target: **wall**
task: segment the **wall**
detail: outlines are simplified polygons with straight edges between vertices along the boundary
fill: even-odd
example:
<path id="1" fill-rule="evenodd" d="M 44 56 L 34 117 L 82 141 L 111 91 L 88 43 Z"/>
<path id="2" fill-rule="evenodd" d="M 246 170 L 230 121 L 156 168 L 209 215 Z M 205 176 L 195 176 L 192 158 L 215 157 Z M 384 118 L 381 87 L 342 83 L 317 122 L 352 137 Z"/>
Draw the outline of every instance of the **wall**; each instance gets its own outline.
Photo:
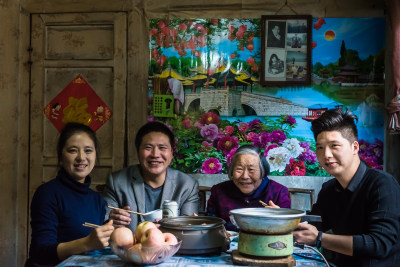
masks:
<path id="1" fill-rule="evenodd" d="M 200 1 L 184 0 L 179 1 L 167 0 L 159 1 L 151 0 L 0 0 L 0 63 L 0 92 L 2 96 L 0 108 L 0 180 L 1 184 L 0 207 L 0 266 L 23 266 L 26 257 L 28 216 L 27 209 L 29 141 L 29 61 L 28 57 L 30 22 L 30 13 L 124 11 L 128 13 L 128 95 L 127 104 L 130 108 L 127 118 L 127 127 L 128 137 L 126 141 L 127 153 L 126 164 L 136 161 L 133 142 L 138 126 L 144 122 L 146 113 L 146 103 L 148 54 L 147 47 L 148 40 L 146 24 L 148 19 L 166 16 L 177 17 L 258 17 L 262 15 L 285 14 L 310 14 L 315 17 L 366 17 L 383 16 L 384 2 L 380 0 L 289 0 L 286 7 L 283 0 L 204 0 Z M 389 137 L 386 147 L 387 162 L 386 167 L 400 177 L 397 165 L 400 137 Z M 390 50 L 387 57 L 390 59 Z M 389 71 L 386 77 L 390 78 Z"/>

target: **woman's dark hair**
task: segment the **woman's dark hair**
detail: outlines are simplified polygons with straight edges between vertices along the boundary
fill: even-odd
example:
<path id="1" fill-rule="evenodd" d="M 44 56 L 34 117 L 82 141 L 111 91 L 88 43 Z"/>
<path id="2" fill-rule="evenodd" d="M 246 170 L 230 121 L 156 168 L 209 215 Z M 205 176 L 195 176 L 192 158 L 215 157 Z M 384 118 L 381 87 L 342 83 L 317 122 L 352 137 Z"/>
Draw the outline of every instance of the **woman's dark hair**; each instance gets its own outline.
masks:
<path id="1" fill-rule="evenodd" d="M 269 65 L 272 65 L 272 58 L 276 58 L 277 62 L 278 61 L 280 60 L 276 54 L 274 53 L 272 54 L 271 55 L 269 61 Z"/>
<path id="2" fill-rule="evenodd" d="M 260 159 L 260 165 L 259 165 L 261 172 L 261 178 L 263 178 L 269 174 L 270 170 L 270 166 L 266 158 L 261 151 L 260 148 L 256 147 L 252 145 L 244 145 L 237 149 L 232 158 L 230 166 L 229 165 L 228 176 L 231 180 L 233 176 L 233 169 L 237 159 L 239 155 L 247 155 L 249 154 L 258 155 Z"/>
<path id="3" fill-rule="evenodd" d="M 169 139 L 171 147 L 174 148 L 175 146 L 175 139 L 174 135 L 170 129 L 163 123 L 156 121 L 152 121 L 154 122 L 149 122 L 144 125 L 141 127 L 136 135 L 135 142 L 136 150 L 139 151 L 140 146 L 145 135 L 152 132 L 159 132 L 165 134 Z"/>
<path id="4" fill-rule="evenodd" d="M 319 118 L 312 121 L 311 129 L 314 135 L 315 140 L 317 140 L 317 136 L 322 132 L 327 131 L 339 131 L 345 139 L 351 142 L 358 141 L 358 133 L 356 125 L 356 121 L 358 120 L 356 115 L 349 111 L 344 112 L 341 108 L 338 109 L 334 109 L 325 111 Z"/>
<path id="5" fill-rule="evenodd" d="M 94 143 L 94 147 L 96 151 L 96 161 L 98 158 L 99 151 L 98 146 L 98 142 L 95 131 L 94 131 L 88 126 L 80 123 L 70 122 L 71 123 L 67 123 L 61 131 L 58 141 L 57 145 L 57 149 L 58 165 L 61 161 L 62 157 L 62 151 L 68 139 L 72 137 L 74 134 L 81 133 L 86 133 L 93 142 Z"/>

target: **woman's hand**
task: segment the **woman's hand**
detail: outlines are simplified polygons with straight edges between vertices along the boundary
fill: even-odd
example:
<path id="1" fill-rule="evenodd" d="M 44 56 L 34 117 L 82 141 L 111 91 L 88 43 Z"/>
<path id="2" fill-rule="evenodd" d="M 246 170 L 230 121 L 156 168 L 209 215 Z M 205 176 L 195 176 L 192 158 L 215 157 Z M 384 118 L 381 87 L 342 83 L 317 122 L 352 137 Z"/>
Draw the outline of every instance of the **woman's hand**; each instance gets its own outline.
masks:
<path id="1" fill-rule="evenodd" d="M 124 210 L 130 210 L 130 207 L 128 206 L 124 206 L 123 209 L 113 209 L 110 211 L 109 218 L 110 219 L 114 221 L 114 227 L 118 228 L 119 227 L 125 227 L 129 225 L 131 221 L 131 219 L 130 214 L 126 211 Z"/>
<path id="2" fill-rule="evenodd" d="M 96 228 L 89 234 L 88 239 L 90 250 L 93 250 L 102 249 L 108 246 L 109 246 L 109 240 L 112 233 L 114 229 L 113 222 L 113 220 L 108 220 L 110 221 L 103 225 Z"/>
<path id="3" fill-rule="evenodd" d="M 280 206 L 276 205 L 271 199 L 268 203 L 268 206 L 263 206 L 266 208 L 280 208 Z"/>
<path id="4" fill-rule="evenodd" d="M 108 246 L 110 237 L 114 229 L 112 220 L 111 220 L 105 224 L 94 229 L 92 231 L 88 236 L 78 239 L 67 242 L 61 243 L 57 246 L 57 253 L 59 260 L 64 260 L 72 255 L 76 254 L 80 254 L 86 252 L 86 251 L 102 249 Z"/>

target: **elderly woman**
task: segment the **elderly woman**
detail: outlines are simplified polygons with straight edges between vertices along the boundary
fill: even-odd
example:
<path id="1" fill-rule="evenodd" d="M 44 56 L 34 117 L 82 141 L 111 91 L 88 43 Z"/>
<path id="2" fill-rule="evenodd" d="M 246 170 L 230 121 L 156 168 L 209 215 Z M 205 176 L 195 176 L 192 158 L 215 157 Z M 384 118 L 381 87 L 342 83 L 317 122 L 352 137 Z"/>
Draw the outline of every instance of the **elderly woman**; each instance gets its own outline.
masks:
<path id="1" fill-rule="evenodd" d="M 273 208 L 290 208 L 291 203 L 290 201 L 288 189 L 284 186 L 274 181 L 270 180 L 267 176 L 269 172 L 269 165 L 266 159 L 258 148 L 250 145 L 244 145 L 237 150 L 234 155 L 228 173 L 230 180 L 214 185 L 211 189 L 211 195 L 207 204 L 207 215 L 220 217 L 226 221 L 226 229 L 236 231 L 238 229 L 230 222 L 229 211 L 234 209 L 241 208 L 262 207 L 260 200 L 266 203 Z"/>

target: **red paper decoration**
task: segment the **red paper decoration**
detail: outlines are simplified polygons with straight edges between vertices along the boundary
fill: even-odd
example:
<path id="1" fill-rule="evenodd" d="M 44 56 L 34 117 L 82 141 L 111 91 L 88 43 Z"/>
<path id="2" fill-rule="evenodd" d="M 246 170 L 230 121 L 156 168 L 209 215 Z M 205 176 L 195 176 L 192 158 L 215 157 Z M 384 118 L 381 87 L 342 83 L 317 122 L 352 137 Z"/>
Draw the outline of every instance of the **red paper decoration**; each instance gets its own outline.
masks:
<path id="1" fill-rule="evenodd" d="M 58 131 L 61 131 L 65 124 L 69 122 L 78 122 L 87 125 L 96 132 L 103 124 L 111 118 L 112 112 L 108 106 L 103 102 L 83 77 L 80 74 L 69 84 L 45 107 L 44 112 L 47 118 L 51 121 Z"/>

